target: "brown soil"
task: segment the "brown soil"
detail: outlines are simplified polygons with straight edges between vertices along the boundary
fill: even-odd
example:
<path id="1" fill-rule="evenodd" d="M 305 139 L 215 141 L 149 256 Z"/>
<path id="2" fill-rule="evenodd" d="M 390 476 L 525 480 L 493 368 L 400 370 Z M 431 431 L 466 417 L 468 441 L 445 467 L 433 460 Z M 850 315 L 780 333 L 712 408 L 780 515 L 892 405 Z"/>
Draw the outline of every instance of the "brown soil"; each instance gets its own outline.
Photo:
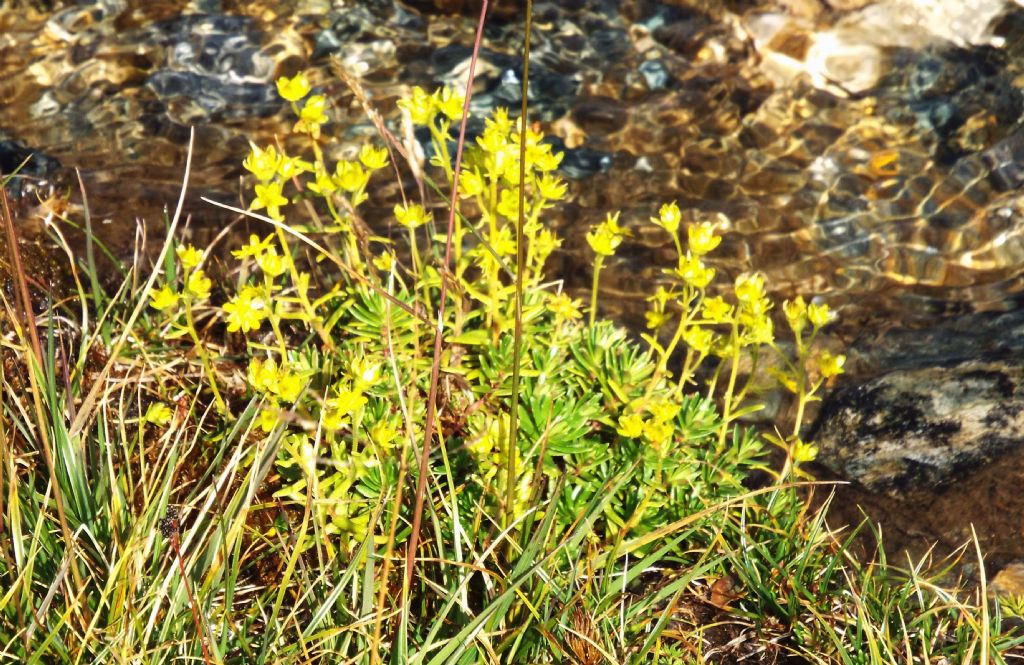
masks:
<path id="1" fill-rule="evenodd" d="M 972 539 L 972 525 L 985 559 L 986 574 L 990 577 L 1011 562 L 1024 558 L 1024 456 L 1011 454 L 1004 459 L 991 464 L 946 486 L 917 491 L 899 496 L 872 492 L 857 484 L 837 485 L 829 511 L 829 523 L 834 527 L 859 524 L 867 517 L 880 528 L 885 549 L 891 561 L 897 565 L 906 564 L 906 554 L 917 560 L 932 547 L 937 558 L 950 554 Z M 858 541 L 868 555 L 874 547 L 874 540 L 868 529 Z M 834 480 L 837 476 L 819 467 L 814 473 L 820 480 Z M 968 562 L 976 559 L 973 544 L 964 556 Z M 819 505 L 828 493 L 819 492 L 815 500 Z M 975 565 L 966 570 L 977 570 Z"/>

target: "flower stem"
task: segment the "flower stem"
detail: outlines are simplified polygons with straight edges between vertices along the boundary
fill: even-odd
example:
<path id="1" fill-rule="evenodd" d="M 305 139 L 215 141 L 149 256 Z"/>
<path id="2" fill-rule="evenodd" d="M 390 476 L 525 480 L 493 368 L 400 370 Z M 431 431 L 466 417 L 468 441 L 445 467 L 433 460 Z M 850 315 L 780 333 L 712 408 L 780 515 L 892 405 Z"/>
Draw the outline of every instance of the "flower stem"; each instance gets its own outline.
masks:
<path id="1" fill-rule="evenodd" d="M 719 431 L 718 448 L 721 451 L 725 445 L 725 441 L 732 413 L 734 393 L 738 374 L 740 349 L 739 343 L 738 326 L 738 322 L 734 319 L 732 327 L 731 341 L 733 348 L 729 381 L 725 392 L 722 419 L 722 425 Z"/>
<path id="2" fill-rule="evenodd" d="M 603 265 L 604 259 L 604 255 L 598 254 L 595 259 L 592 286 L 590 307 L 589 324 L 591 328 L 595 325 L 596 317 L 596 311 L 598 296 L 599 275 Z"/>
<path id="3" fill-rule="evenodd" d="M 185 301 L 185 312 L 188 332 L 193 341 L 195 348 L 203 366 L 217 406 L 218 412 L 222 414 L 227 414 L 227 407 L 218 389 L 211 361 L 203 343 L 198 336 L 193 317 L 190 299 L 186 296 Z"/>

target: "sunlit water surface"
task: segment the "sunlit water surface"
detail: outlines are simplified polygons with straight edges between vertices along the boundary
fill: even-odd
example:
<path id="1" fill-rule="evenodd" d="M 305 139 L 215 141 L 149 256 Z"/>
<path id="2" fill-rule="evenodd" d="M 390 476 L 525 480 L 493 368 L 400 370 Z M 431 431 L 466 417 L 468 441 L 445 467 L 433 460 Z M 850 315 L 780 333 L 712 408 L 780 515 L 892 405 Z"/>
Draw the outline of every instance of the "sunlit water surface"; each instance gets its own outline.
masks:
<path id="1" fill-rule="evenodd" d="M 570 202 L 551 214 L 566 238 L 554 268 L 574 287 L 585 287 L 590 258 L 582 235 L 609 210 L 619 210 L 634 234 L 604 277 L 606 310 L 635 323 L 672 255 L 666 236 L 646 221 L 666 201 L 677 200 L 689 219 L 721 219 L 727 237 L 714 259 L 726 278 L 749 269 L 764 271 L 778 296 L 820 295 L 842 308 L 851 326 L 925 323 L 952 313 L 1013 308 L 1024 286 L 1021 186 L 1024 182 L 1023 8 L 1004 0 L 836 2 L 845 12 L 828 12 L 816 0 L 750 3 L 579 0 L 536 2 L 531 72 L 531 113 L 567 156 L 562 171 L 572 182 Z M 352 94 L 327 65 L 333 55 L 361 82 L 372 102 L 397 129 L 396 99 L 412 87 L 464 82 L 474 24 L 472 13 L 444 15 L 428 0 L 406 5 L 393 0 L 280 2 L 110 0 L 74 3 L 54 2 L 0 9 L 0 138 L 41 151 L 63 166 L 43 176 L 69 187 L 71 167 L 81 169 L 94 218 L 116 251 L 129 252 L 137 217 L 154 223 L 178 195 L 190 126 L 197 134 L 188 209 L 199 241 L 213 237 L 229 218 L 198 200 L 201 195 L 239 202 L 241 163 L 250 139 L 263 144 L 287 133 L 290 113 L 277 98 L 272 80 L 304 68 L 333 102 L 333 156 L 348 155 L 376 134 Z M 478 117 L 498 105 L 518 107 L 522 27 L 499 6 L 487 29 L 473 103 Z M 397 187 L 382 177 L 366 215 L 383 229 Z M 23 189 L 23 228 L 38 226 L 30 187 Z"/>

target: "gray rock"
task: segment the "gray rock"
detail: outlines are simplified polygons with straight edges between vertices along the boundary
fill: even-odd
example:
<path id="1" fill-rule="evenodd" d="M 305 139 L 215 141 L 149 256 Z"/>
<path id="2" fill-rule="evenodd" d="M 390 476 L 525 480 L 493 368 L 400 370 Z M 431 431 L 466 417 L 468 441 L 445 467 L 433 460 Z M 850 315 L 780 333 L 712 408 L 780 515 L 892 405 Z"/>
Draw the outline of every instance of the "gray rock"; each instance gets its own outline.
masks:
<path id="1" fill-rule="evenodd" d="M 1021 447 L 1024 442 L 1024 365 L 998 360 L 970 360 L 944 366 L 898 368 L 866 382 L 836 391 L 827 398 L 811 435 L 820 449 L 819 461 L 847 478 L 858 481 L 873 491 L 903 492 L 918 489 L 930 489 L 947 484 Z"/>

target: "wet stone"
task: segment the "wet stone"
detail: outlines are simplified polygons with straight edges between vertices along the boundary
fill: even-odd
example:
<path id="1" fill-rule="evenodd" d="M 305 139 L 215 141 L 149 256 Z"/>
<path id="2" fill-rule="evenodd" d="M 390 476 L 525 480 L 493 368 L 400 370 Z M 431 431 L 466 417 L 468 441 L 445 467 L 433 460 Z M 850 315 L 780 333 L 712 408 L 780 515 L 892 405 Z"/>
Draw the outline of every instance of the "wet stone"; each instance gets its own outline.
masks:
<path id="1" fill-rule="evenodd" d="M 609 133 L 621 129 L 627 117 L 627 111 L 620 102 L 614 99 L 605 97 L 592 97 L 580 101 L 572 110 L 572 118 L 585 132 L 590 133 L 596 132 L 603 133 Z"/>
<path id="2" fill-rule="evenodd" d="M 970 360 L 953 365 L 910 368 L 893 371 L 867 382 L 838 391 L 826 400 L 814 429 L 822 463 L 847 478 L 854 480 L 874 491 L 905 491 L 945 486 L 1006 455 L 1019 453 L 1024 440 L 1024 365 L 1013 361 Z"/>

